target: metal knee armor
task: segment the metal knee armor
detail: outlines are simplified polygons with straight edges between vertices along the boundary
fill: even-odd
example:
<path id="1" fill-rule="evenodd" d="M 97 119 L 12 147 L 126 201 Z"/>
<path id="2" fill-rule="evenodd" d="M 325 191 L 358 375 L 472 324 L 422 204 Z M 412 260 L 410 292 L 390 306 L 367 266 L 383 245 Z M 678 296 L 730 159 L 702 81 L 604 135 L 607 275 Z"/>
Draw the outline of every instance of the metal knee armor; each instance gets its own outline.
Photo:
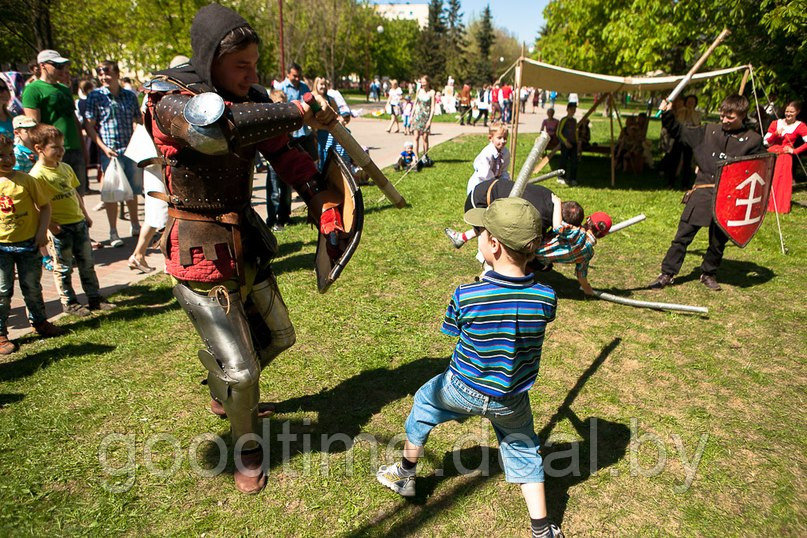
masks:
<path id="1" fill-rule="evenodd" d="M 208 349 L 198 351 L 198 357 L 209 373 L 208 383 L 212 396 L 221 402 L 230 421 L 234 443 L 243 435 L 258 432 L 257 410 L 259 399 L 259 385 L 260 367 L 239 291 L 229 292 L 220 286 L 207 295 L 195 292 L 183 284 L 177 284 L 173 289 L 174 295 L 191 320 Z M 256 441 L 250 441 L 244 445 L 244 449 L 254 448 Z"/>

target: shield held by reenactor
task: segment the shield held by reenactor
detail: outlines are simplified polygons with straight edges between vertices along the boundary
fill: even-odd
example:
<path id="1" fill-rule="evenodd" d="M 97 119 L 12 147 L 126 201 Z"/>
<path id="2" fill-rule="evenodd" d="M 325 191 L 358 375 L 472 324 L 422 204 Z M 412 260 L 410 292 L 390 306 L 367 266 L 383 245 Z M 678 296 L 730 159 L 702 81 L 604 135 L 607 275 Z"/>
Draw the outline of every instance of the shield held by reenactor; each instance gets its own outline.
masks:
<path id="1" fill-rule="evenodd" d="M 760 228 L 766 212 L 772 183 L 775 159 L 775 155 L 769 153 L 728 159 L 717 169 L 713 213 L 715 221 L 718 225 L 736 245 L 742 248 L 746 246 Z"/>
<path id="2" fill-rule="evenodd" d="M 315 257 L 315 268 L 319 293 L 325 293 L 338 278 L 358 247 L 363 227 L 364 208 L 362 195 L 347 165 L 332 147 L 329 152 L 323 170 L 323 178 L 329 190 L 338 193 L 340 202 L 339 209 L 342 216 L 344 231 L 335 231 L 326 235 L 320 232 Z"/>

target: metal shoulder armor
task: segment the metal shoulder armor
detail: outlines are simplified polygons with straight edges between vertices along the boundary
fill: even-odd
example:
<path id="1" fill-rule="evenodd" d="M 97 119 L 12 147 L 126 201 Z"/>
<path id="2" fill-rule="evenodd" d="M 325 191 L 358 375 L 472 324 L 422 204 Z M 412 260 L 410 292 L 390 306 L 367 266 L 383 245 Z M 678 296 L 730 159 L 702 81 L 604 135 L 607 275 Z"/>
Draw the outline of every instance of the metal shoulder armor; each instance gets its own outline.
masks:
<path id="1" fill-rule="evenodd" d="M 226 107 L 224 101 L 217 93 L 207 92 L 192 96 L 185 94 L 169 94 L 160 99 L 155 108 L 157 123 L 161 131 L 188 144 L 192 148 L 202 153 L 210 155 L 223 155 L 228 153 L 230 149 L 227 137 L 221 123 Z"/>

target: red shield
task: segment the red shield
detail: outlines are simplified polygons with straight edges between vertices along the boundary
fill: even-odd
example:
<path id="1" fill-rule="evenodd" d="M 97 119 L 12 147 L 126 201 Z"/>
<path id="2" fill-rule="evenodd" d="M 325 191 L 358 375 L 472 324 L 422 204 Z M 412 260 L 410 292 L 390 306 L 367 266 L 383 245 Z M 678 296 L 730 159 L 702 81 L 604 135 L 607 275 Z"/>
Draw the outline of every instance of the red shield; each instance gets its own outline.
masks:
<path id="1" fill-rule="evenodd" d="M 735 244 L 742 248 L 748 244 L 760 227 L 766 212 L 772 181 L 775 158 L 774 154 L 761 154 L 744 157 L 733 158 L 724 162 L 716 174 L 715 197 L 713 212 L 715 220 L 719 226 Z"/>

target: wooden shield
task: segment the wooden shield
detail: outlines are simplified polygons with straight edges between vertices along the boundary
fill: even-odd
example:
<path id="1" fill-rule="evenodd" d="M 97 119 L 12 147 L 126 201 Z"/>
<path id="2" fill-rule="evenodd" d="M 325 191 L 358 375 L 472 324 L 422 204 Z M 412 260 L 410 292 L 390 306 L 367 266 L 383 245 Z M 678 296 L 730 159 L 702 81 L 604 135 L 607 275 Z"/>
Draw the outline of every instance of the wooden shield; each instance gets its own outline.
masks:
<path id="1" fill-rule="evenodd" d="M 766 213 L 772 183 L 775 158 L 775 154 L 768 153 L 729 159 L 724 162 L 717 172 L 716 179 L 713 215 L 717 224 L 735 244 L 742 248 L 748 244 L 760 227 Z"/>
<path id="2" fill-rule="evenodd" d="M 336 281 L 358 247 L 360 240 L 363 226 L 364 210 L 362 194 L 357 185 L 349 167 L 341 157 L 336 153 L 333 147 L 329 151 L 323 168 L 328 189 L 338 192 L 342 201 L 338 209 L 342 215 L 345 232 L 340 234 L 339 241 L 339 249 L 341 253 L 338 259 L 331 259 L 327 250 L 327 238 L 320 232 L 315 258 L 315 268 L 319 293 L 325 293 L 332 284 Z"/>

